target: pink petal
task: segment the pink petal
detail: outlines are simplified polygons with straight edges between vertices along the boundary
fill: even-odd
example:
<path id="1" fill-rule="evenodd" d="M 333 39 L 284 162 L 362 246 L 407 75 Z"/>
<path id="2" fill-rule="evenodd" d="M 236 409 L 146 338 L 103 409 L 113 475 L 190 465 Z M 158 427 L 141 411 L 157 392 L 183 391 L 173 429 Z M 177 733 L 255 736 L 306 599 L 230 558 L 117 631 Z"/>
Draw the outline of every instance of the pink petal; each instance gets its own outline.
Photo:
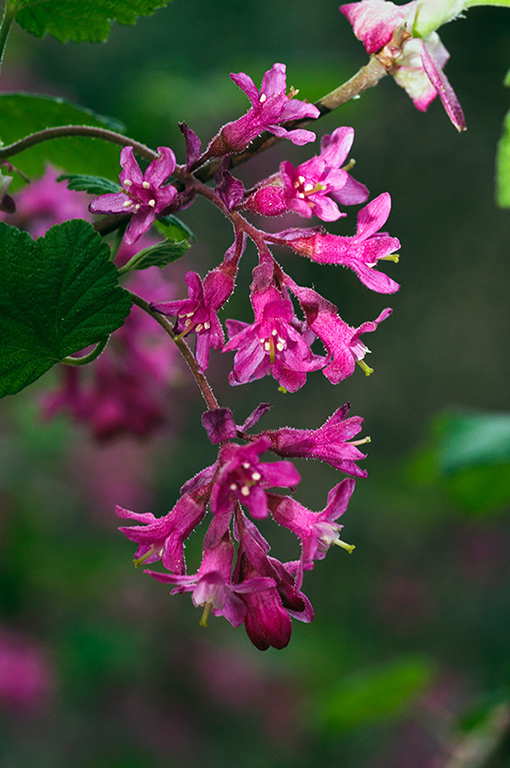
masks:
<path id="1" fill-rule="evenodd" d="M 158 147 L 159 157 L 151 162 L 144 175 L 144 180 L 148 182 L 153 187 L 159 188 L 163 183 L 171 174 L 174 171 L 176 163 L 174 152 L 170 148 L 164 147 Z"/>
<path id="2" fill-rule="evenodd" d="M 259 105 L 260 94 L 253 81 L 246 73 L 230 73 L 230 77 L 236 85 L 242 89 L 246 94 L 254 107 Z"/>
<path id="3" fill-rule="evenodd" d="M 383 193 L 359 211 L 357 218 L 358 224 L 357 237 L 368 238 L 375 234 L 386 221 L 389 215 L 391 208 L 391 198 L 389 193 Z"/>
<path id="4" fill-rule="evenodd" d="M 444 73 L 435 60 L 427 48 L 427 44 L 423 44 L 422 61 L 426 73 L 437 92 L 442 102 L 448 116 L 455 127 L 460 132 L 466 129 L 465 118 L 462 109 L 454 91 Z"/>
<path id="5" fill-rule="evenodd" d="M 138 164 L 134 157 L 133 147 L 129 146 L 122 148 L 120 156 L 120 161 L 122 168 L 122 170 L 119 176 L 122 186 L 125 186 L 125 180 L 131 181 L 137 184 L 143 184 L 143 176 Z"/>

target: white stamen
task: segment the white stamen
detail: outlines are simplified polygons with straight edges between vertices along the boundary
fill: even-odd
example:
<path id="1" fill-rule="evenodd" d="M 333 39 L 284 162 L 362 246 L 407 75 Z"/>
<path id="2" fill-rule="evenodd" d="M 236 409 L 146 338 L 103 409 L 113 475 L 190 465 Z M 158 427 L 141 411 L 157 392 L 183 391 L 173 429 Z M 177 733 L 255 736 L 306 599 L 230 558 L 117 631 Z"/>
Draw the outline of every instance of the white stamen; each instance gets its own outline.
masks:
<path id="1" fill-rule="evenodd" d="M 261 478 L 262 477 L 260 473 L 256 471 L 252 473 L 252 480 L 257 481 L 259 481 Z"/>
<path id="2" fill-rule="evenodd" d="M 305 194 L 301 192 L 297 195 L 300 199 L 304 199 L 305 198 Z"/>
<path id="3" fill-rule="evenodd" d="M 125 202 L 124 200 L 123 206 L 126 208 L 131 206 L 132 205 L 132 201 L 130 200 L 126 200 Z"/>
<path id="4" fill-rule="evenodd" d="M 277 341 L 276 347 L 277 351 L 281 352 L 285 349 L 286 345 L 284 342 L 280 341 L 278 343 Z"/>
<path id="5" fill-rule="evenodd" d="M 230 490 L 234 491 L 237 490 L 237 485 L 236 483 L 232 483 L 230 486 Z"/>
<path id="6" fill-rule="evenodd" d="M 267 95 L 265 94 L 261 94 L 259 101 L 261 104 L 265 102 L 267 98 Z"/>
<path id="7" fill-rule="evenodd" d="M 277 335 L 277 330 L 275 329 L 272 330 L 272 335 L 275 336 Z"/>
<path id="8" fill-rule="evenodd" d="M 210 322 L 205 322 L 203 325 L 204 330 L 208 330 L 211 326 Z"/>
<path id="9" fill-rule="evenodd" d="M 304 176 L 300 175 L 298 178 L 298 180 L 300 184 L 304 184 L 306 180 Z"/>
<path id="10" fill-rule="evenodd" d="M 250 492 L 250 488 L 247 486 L 242 486 L 241 490 L 241 494 L 246 497 L 249 496 Z"/>
<path id="11" fill-rule="evenodd" d="M 134 207 L 136 212 L 137 211 L 140 209 L 141 205 L 142 204 L 137 203 Z"/>
<path id="12" fill-rule="evenodd" d="M 264 349 L 268 352 L 270 352 L 271 348 L 271 344 L 269 341 L 265 341 L 264 344 Z"/>
<path id="13" fill-rule="evenodd" d="M 148 206 L 155 207 L 156 203 L 157 202 L 153 199 L 151 199 L 148 204 L 150 205 Z"/>
<path id="14" fill-rule="evenodd" d="M 133 182 L 129 179 L 128 179 L 124 181 L 124 186 L 129 188 L 132 184 Z"/>
<path id="15" fill-rule="evenodd" d="M 304 191 L 307 192 L 314 189 L 313 185 L 311 183 L 307 183 L 304 187 Z"/>
<path id="16" fill-rule="evenodd" d="M 250 463 L 248 462 L 243 462 L 242 466 L 246 469 L 249 469 L 250 467 Z"/>
<path id="17" fill-rule="evenodd" d="M 143 181 L 142 186 L 145 189 L 149 189 L 150 187 L 150 183 L 146 181 Z"/>
<path id="18" fill-rule="evenodd" d="M 201 323 L 197 325 L 195 330 L 196 330 L 197 333 L 203 330 L 203 326 Z"/>

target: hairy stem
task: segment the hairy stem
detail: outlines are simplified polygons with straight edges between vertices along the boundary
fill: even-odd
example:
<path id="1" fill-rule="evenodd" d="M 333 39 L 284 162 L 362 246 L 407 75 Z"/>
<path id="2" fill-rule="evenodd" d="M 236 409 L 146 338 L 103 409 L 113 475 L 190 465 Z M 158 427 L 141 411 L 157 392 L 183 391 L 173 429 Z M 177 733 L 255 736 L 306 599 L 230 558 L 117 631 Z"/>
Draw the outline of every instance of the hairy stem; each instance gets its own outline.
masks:
<path id="1" fill-rule="evenodd" d="M 69 125 L 48 128 L 33 133 L 18 141 L 0 148 L 0 159 L 8 158 L 42 142 L 57 138 L 76 136 L 84 136 L 102 139 L 123 146 L 131 146 L 138 155 L 150 161 L 158 158 L 158 153 L 143 144 L 112 130 L 86 125 Z"/>
<path id="2" fill-rule="evenodd" d="M 209 410 L 219 409 L 219 405 L 213 392 L 204 374 L 200 371 L 195 357 L 186 343 L 183 339 L 178 337 L 173 331 L 171 324 L 166 317 L 152 310 L 148 302 L 130 291 L 128 291 L 134 304 L 135 304 L 156 320 L 178 347 L 188 366 L 200 390 Z"/>

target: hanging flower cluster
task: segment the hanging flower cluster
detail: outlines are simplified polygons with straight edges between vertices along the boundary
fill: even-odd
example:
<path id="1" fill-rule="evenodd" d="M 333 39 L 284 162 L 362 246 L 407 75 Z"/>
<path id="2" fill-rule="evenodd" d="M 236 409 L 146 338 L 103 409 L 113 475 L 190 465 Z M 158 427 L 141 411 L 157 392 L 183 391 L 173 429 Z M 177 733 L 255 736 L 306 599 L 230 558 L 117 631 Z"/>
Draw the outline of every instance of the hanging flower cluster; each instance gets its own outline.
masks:
<path id="1" fill-rule="evenodd" d="M 235 236 L 222 261 L 203 278 L 193 269 L 185 274 L 188 297 L 152 298 L 149 310 L 162 324 L 167 323 L 177 344 L 185 344 L 208 407 L 202 421 L 210 441 L 218 447 L 217 460 L 182 485 L 181 495 L 164 518 L 117 507 L 117 514 L 131 523 L 119 529 L 136 544 L 135 565 L 160 563 L 164 571 L 146 570 L 155 580 L 172 585 L 172 593 L 190 592 L 194 605 L 203 607 L 203 624 L 210 614 L 224 616 L 234 626 L 243 625 L 256 648 L 285 647 L 291 638 L 291 618 L 309 622 L 313 617 L 312 607 L 302 590 L 304 573 L 326 554 L 332 543 L 352 552 L 353 546 L 341 541 L 339 518 L 345 513 L 356 479 L 367 475 L 357 462 L 366 456 L 356 447 L 369 439 L 356 440 L 363 419 L 348 416 L 348 404 L 334 413 L 321 428 L 311 429 L 284 428 L 253 434 L 253 427 L 270 406 L 262 403 L 240 427 L 229 409 L 219 407 L 203 383 L 212 352 L 234 353 L 230 385 L 242 385 L 270 375 L 284 392 L 296 392 L 306 384 L 307 375 L 320 370 L 334 385 L 354 373 L 357 363 L 367 375 L 372 372 L 364 360 L 369 350 L 364 340 L 392 311 L 385 308 L 377 318 L 353 328 L 341 318 L 337 306 L 312 288 L 298 285 L 276 260 L 273 253 L 275 246 L 324 264 L 349 266 L 371 290 L 389 294 L 399 289 L 398 284 L 378 268 L 383 260 L 398 261 L 399 240 L 381 231 L 390 214 L 391 200 L 387 192 L 368 202 L 368 189 L 350 175 L 349 153 L 354 139 L 354 129 L 342 126 L 322 138 L 319 154 L 294 167 L 289 161 L 282 162 L 279 171 L 247 190 L 232 171 L 231 156 L 246 149 L 264 130 L 300 145 L 315 139 L 315 134 L 300 125 L 318 116 L 318 109 L 287 94 L 285 66 L 277 63 L 264 76 L 260 92 L 245 73 L 230 76 L 248 95 L 252 106 L 246 114 L 223 127 L 202 152 L 199 138 L 185 123 L 180 125 L 187 147 L 186 165 L 177 165 L 172 150 L 162 146 L 144 174 L 140 169 L 129 146 L 121 151 L 121 191 L 94 199 L 90 211 L 130 216 L 124 240 L 131 246 L 146 233 L 155 218 L 185 208 L 200 194 L 208 199 L 231 221 Z M 314 458 L 328 463 L 346 476 L 333 487 L 321 512 L 309 510 L 293 497 L 301 478 L 292 458 Z M 245 215 L 268 217 L 289 213 L 328 222 L 346 217 L 345 206 L 360 205 L 356 234 L 332 235 L 317 227 L 296 227 L 275 233 L 254 226 Z M 250 289 L 253 322 L 229 318 L 222 322 L 218 314 L 233 293 L 240 262 L 249 238 L 259 252 Z M 256 524 L 267 517 L 294 533 L 300 544 L 300 557 L 287 563 L 277 559 Z M 202 560 L 195 574 L 188 572 L 183 554 L 186 540 L 202 521 L 207 521 Z M 214 188 L 205 184 L 199 176 L 215 157 Z"/>

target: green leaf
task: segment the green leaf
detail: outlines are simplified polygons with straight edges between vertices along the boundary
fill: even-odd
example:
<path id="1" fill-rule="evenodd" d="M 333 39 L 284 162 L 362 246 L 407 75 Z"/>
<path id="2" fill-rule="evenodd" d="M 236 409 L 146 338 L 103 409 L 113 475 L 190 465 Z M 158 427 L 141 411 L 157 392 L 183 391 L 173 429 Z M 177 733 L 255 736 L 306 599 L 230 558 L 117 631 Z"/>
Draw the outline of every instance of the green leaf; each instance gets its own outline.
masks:
<path id="1" fill-rule="evenodd" d="M 323 702 L 318 705 L 317 714 L 320 724 L 328 731 L 349 730 L 371 721 L 399 717 L 412 700 L 430 683 L 432 676 L 432 667 L 426 659 L 418 658 L 401 658 L 373 670 L 364 670 L 343 679 L 329 693 Z"/>
<path id="2" fill-rule="evenodd" d="M 68 189 L 76 191 L 84 191 L 93 194 L 101 195 L 108 193 L 118 193 L 120 189 L 119 185 L 112 181 L 103 177 L 80 174 L 62 174 L 57 180 L 58 182 L 67 181 L 67 185 Z"/>
<path id="3" fill-rule="evenodd" d="M 181 258 L 190 248 L 190 243 L 186 240 L 178 241 L 167 239 L 157 244 L 143 249 L 136 254 L 132 258 L 119 272 L 121 274 L 135 269 L 140 270 L 153 266 L 157 266 L 161 268 Z"/>
<path id="4" fill-rule="evenodd" d="M 79 218 L 51 228 L 45 236 L 34 242 L 28 234 L 0 222 L 0 396 L 15 393 L 37 379 L 61 359 L 99 341 L 122 325 L 130 310 L 131 302 L 128 293 L 118 286 L 116 269 L 110 260 L 110 249 L 90 224 Z"/>
<path id="5" fill-rule="evenodd" d="M 63 99 L 44 96 L 35 96 L 23 93 L 0 94 L 0 140 L 4 145 L 13 143 L 35 132 L 51 127 L 70 125 L 88 125 L 122 131 L 124 127 L 115 120 L 101 116 Z M 59 139 L 52 139 L 37 145 L 12 157 L 14 165 L 30 177 L 42 175 L 47 162 L 52 163 L 55 167 L 73 174 L 88 173 L 92 175 L 105 175 L 117 179 L 120 168 L 119 162 L 120 148 L 107 141 L 85 137 L 68 137 Z M 21 186 L 19 180 L 15 179 L 13 185 Z"/>
<path id="6" fill-rule="evenodd" d="M 21 28 L 42 39 L 48 32 L 61 42 L 93 42 L 104 41 L 109 37 L 112 21 L 127 25 L 136 23 L 138 16 L 145 16 L 153 14 L 155 10 L 168 4 L 169 0 L 19 0 L 18 5 L 20 10 L 15 18 Z"/>
<path id="7" fill-rule="evenodd" d="M 510 462 L 510 414 L 504 413 L 483 413 L 459 412 L 445 414 L 439 418 L 436 424 L 436 429 L 439 435 L 438 457 L 440 470 L 446 473 L 454 473 L 469 467 L 499 463 Z"/>
<path id="8" fill-rule="evenodd" d="M 501 207 L 510 208 L 510 110 L 504 119 L 502 135 L 498 145 L 496 163 L 496 185 L 497 183 L 496 194 L 497 202 Z"/>
<path id="9" fill-rule="evenodd" d="M 196 238 L 194 234 L 187 225 L 174 215 L 167 215 L 159 218 L 156 222 L 157 228 L 168 238 L 175 240 L 180 240 L 187 239 L 196 242 Z"/>
<path id="10" fill-rule="evenodd" d="M 502 464 L 474 466 L 460 471 L 445 478 L 445 486 L 449 494 L 462 511 L 471 515 L 484 516 L 498 514 L 507 510 L 510 504 L 510 463 Z"/>

